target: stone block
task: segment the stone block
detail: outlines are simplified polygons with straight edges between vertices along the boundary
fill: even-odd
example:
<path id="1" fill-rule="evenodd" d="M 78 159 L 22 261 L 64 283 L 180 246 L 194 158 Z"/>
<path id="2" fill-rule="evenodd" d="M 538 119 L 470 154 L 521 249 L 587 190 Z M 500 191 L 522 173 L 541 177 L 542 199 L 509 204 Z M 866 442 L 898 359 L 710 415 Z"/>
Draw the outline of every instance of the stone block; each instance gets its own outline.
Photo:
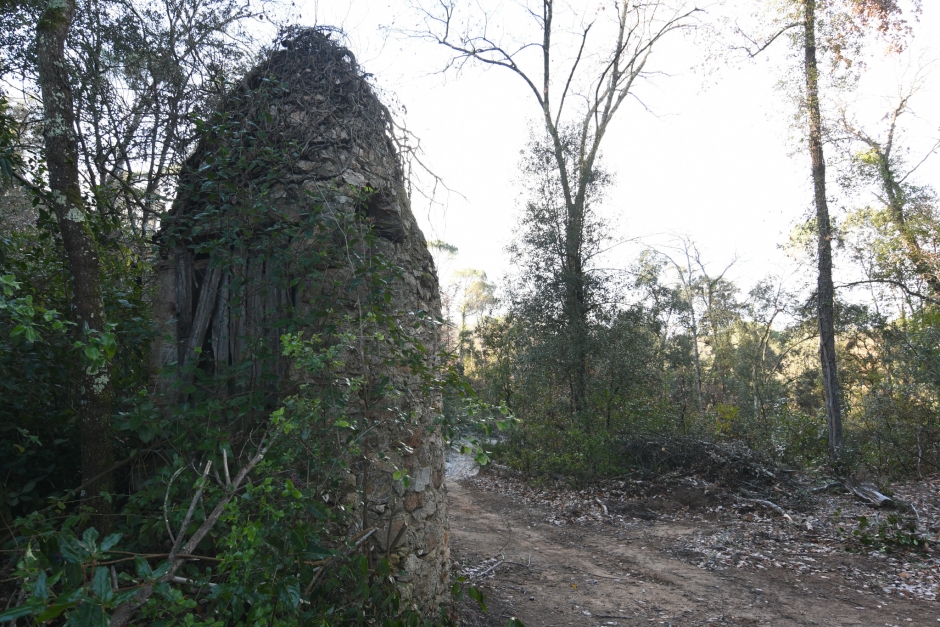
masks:
<path id="1" fill-rule="evenodd" d="M 418 508 L 422 507 L 424 504 L 424 494 L 411 492 L 406 495 L 404 501 L 404 506 L 406 511 L 411 512 Z"/>
<path id="2" fill-rule="evenodd" d="M 427 466 L 421 468 L 414 474 L 409 490 L 416 492 L 423 492 L 431 482 L 431 468 Z"/>

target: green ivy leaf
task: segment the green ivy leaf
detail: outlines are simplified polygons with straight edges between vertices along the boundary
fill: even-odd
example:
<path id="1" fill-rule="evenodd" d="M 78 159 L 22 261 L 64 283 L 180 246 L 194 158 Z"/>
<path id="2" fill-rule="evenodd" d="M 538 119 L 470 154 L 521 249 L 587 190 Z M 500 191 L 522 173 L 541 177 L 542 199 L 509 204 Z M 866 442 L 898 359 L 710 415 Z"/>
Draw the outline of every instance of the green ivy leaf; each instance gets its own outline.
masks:
<path id="1" fill-rule="evenodd" d="M 300 582 L 295 576 L 289 576 L 283 580 L 279 596 L 281 602 L 292 608 L 297 608 L 300 603 Z"/>
<path id="2" fill-rule="evenodd" d="M 317 519 L 324 520 L 329 517 L 329 510 L 326 506 L 319 503 L 313 503 L 307 507 L 307 512 Z"/>
<path id="3" fill-rule="evenodd" d="M 87 528 L 83 534 L 81 545 L 91 554 L 97 553 L 97 546 L 96 542 L 99 536 L 99 532 L 93 527 Z"/>
<path id="4" fill-rule="evenodd" d="M 113 599 L 113 590 L 110 577 L 110 573 L 105 566 L 96 568 L 92 584 L 92 590 L 97 598 L 106 603 Z"/>
<path id="5" fill-rule="evenodd" d="M 336 555 L 336 552 L 331 549 L 317 545 L 312 545 L 303 554 L 304 558 L 312 561 L 316 561 L 328 558 Z"/>
<path id="6" fill-rule="evenodd" d="M 22 617 L 27 616 L 33 613 L 33 608 L 28 606 L 20 606 L 0 613 L 0 623 L 12 621 Z"/>
<path id="7" fill-rule="evenodd" d="M 145 579 L 152 579 L 153 572 L 148 563 L 143 557 L 137 556 L 135 559 L 135 569 L 138 576 Z"/>
<path id="8" fill-rule="evenodd" d="M 154 429 L 148 424 L 143 424 L 138 428 L 137 433 L 138 437 L 145 443 L 149 442 L 155 434 Z"/>
<path id="9" fill-rule="evenodd" d="M 168 573 L 172 565 L 170 562 L 163 562 L 154 572 L 153 570 L 152 576 L 154 579 L 158 579 L 162 577 L 167 573 Z"/>
<path id="10" fill-rule="evenodd" d="M 122 592 L 115 594 L 114 599 L 111 604 L 114 608 L 126 602 L 129 601 L 137 595 L 139 591 L 136 587 L 131 589 L 122 591 Z"/>
<path id="11" fill-rule="evenodd" d="M 81 545 L 64 535 L 60 535 L 59 542 L 60 551 L 65 559 L 70 563 L 78 565 L 84 563 L 85 558 L 88 554 Z"/>
<path id="12" fill-rule="evenodd" d="M 99 604 L 94 603 L 90 600 L 86 600 L 79 604 L 78 609 L 69 616 L 68 625 L 71 627 L 108 627 L 109 621 L 102 608 Z"/>
<path id="13" fill-rule="evenodd" d="M 173 601 L 173 591 L 169 584 L 165 582 L 159 582 L 153 586 L 154 590 L 161 596 L 165 599 L 169 601 Z"/>
<path id="14" fill-rule="evenodd" d="M 41 571 L 38 575 L 33 590 L 33 597 L 41 600 L 46 601 L 49 595 L 47 585 L 47 575 L 45 571 Z"/>
<path id="15" fill-rule="evenodd" d="M 477 602 L 479 606 L 483 612 L 487 612 L 487 608 L 485 602 L 485 597 L 483 593 L 477 588 L 471 585 L 468 590 L 468 596 Z"/>
<path id="16" fill-rule="evenodd" d="M 101 543 L 100 549 L 102 552 L 106 552 L 114 546 L 121 540 L 122 534 L 118 533 L 114 533 L 107 536 Z"/>
<path id="17" fill-rule="evenodd" d="M 59 616 L 66 610 L 75 606 L 76 602 L 68 602 L 66 603 L 61 603 L 52 605 L 48 607 L 42 612 L 36 616 L 36 623 L 39 624 L 50 621 Z"/>

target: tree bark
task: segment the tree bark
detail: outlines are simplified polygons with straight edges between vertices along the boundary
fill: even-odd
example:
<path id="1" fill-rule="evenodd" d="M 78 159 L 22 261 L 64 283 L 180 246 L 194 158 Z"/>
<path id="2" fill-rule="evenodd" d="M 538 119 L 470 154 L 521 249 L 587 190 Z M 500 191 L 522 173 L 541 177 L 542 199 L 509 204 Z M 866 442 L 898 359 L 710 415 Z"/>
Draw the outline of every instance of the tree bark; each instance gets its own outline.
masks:
<path id="1" fill-rule="evenodd" d="M 809 138 L 809 148 L 811 159 L 818 234 L 818 266 L 817 307 L 820 342 L 820 359 L 827 417 L 830 460 L 836 463 L 841 456 L 844 446 L 842 426 L 840 388 L 838 382 L 834 324 L 834 288 L 832 276 L 832 232 L 826 193 L 826 169 L 822 139 L 822 125 L 819 101 L 818 69 L 816 43 L 816 0 L 804 0 L 804 66 Z"/>
<path id="2" fill-rule="evenodd" d="M 76 10 L 75 0 L 50 0 L 41 14 L 36 31 L 37 66 L 43 105 L 43 135 L 49 179 L 49 205 L 56 216 L 65 250 L 71 283 L 73 319 L 82 338 L 106 331 L 97 244 L 84 210 L 78 170 L 78 151 L 75 131 L 73 98 L 65 55 L 65 44 Z M 81 432 L 82 476 L 86 478 L 104 474 L 85 489 L 94 513 L 93 524 L 103 533 L 110 528 L 111 500 L 99 496 L 101 492 L 112 492 L 112 475 L 106 472 L 113 464 L 113 446 L 111 428 L 112 389 L 110 367 L 107 363 L 101 368 L 81 366 L 78 410 Z"/>
<path id="3" fill-rule="evenodd" d="M 573 411 L 584 420 L 587 407 L 587 383 L 589 328 L 585 303 L 585 278 L 583 270 L 583 260 L 580 254 L 580 246 L 571 246 L 573 240 L 580 242 L 580 234 L 569 234 L 567 245 L 576 250 L 568 255 L 567 263 L 569 267 L 565 277 L 565 286 L 567 302 L 566 329 L 570 346 L 570 358 Z"/>

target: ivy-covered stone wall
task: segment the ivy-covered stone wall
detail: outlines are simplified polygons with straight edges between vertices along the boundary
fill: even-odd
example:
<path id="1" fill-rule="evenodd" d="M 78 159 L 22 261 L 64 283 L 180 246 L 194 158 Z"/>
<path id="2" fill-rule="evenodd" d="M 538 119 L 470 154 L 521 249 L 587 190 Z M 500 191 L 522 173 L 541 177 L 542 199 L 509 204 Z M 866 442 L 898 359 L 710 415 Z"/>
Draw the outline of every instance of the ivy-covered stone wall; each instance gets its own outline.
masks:
<path id="1" fill-rule="evenodd" d="M 339 485 L 324 489 L 323 500 L 345 512 L 350 539 L 373 530 L 365 547 L 373 563 L 386 558 L 407 600 L 426 612 L 435 610 L 447 590 L 449 562 L 442 436 L 433 423 L 441 410 L 441 396 L 436 384 L 440 305 L 437 270 L 411 209 L 391 118 L 352 55 L 322 29 L 293 30 L 223 101 L 215 123 L 187 163 L 175 203 L 163 229 L 156 316 L 162 332 L 153 349 L 154 385 L 170 403 L 191 403 L 196 395 L 234 398 L 250 388 L 263 391 L 254 402 L 260 409 L 271 409 L 301 385 L 342 397 L 346 445 Z M 296 368 L 280 354 L 280 336 L 289 331 L 342 347 L 329 378 Z"/>

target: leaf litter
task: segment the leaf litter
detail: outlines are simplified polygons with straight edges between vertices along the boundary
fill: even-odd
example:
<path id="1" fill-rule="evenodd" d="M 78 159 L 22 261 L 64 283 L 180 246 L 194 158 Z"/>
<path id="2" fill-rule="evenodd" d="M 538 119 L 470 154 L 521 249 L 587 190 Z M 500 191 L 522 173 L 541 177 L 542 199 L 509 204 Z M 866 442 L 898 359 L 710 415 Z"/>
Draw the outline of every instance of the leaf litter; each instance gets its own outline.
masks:
<path id="1" fill-rule="evenodd" d="M 477 489 L 502 494 L 527 505 L 539 506 L 548 513 L 543 522 L 556 526 L 581 526 L 598 523 L 626 529 L 656 520 L 694 524 L 704 520 L 715 524 L 700 526 L 701 530 L 677 536 L 671 549 L 673 555 L 706 571 L 783 569 L 812 582 L 813 578 L 833 581 L 861 592 L 874 592 L 906 599 L 936 600 L 940 583 L 940 558 L 934 548 L 940 526 L 940 474 L 920 481 L 890 485 L 894 498 L 906 507 L 907 518 L 894 510 L 876 510 L 837 484 L 818 495 L 820 481 L 793 473 L 785 482 L 775 482 L 763 488 L 761 495 L 740 486 L 735 490 L 696 474 L 676 472 L 653 480 L 606 480 L 578 490 L 561 481 L 541 485 L 527 482 L 510 470 L 498 467 L 465 480 Z M 495 558 L 461 571 L 472 578 L 499 560 Z M 918 546 L 909 546 L 892 540 L 900 533 L 918 541 Z M 913 533 L 904 524 L 909 520 L 917 525 Z M 887 528 L 880 538 L 877 532 L 880 526 Z"/>

